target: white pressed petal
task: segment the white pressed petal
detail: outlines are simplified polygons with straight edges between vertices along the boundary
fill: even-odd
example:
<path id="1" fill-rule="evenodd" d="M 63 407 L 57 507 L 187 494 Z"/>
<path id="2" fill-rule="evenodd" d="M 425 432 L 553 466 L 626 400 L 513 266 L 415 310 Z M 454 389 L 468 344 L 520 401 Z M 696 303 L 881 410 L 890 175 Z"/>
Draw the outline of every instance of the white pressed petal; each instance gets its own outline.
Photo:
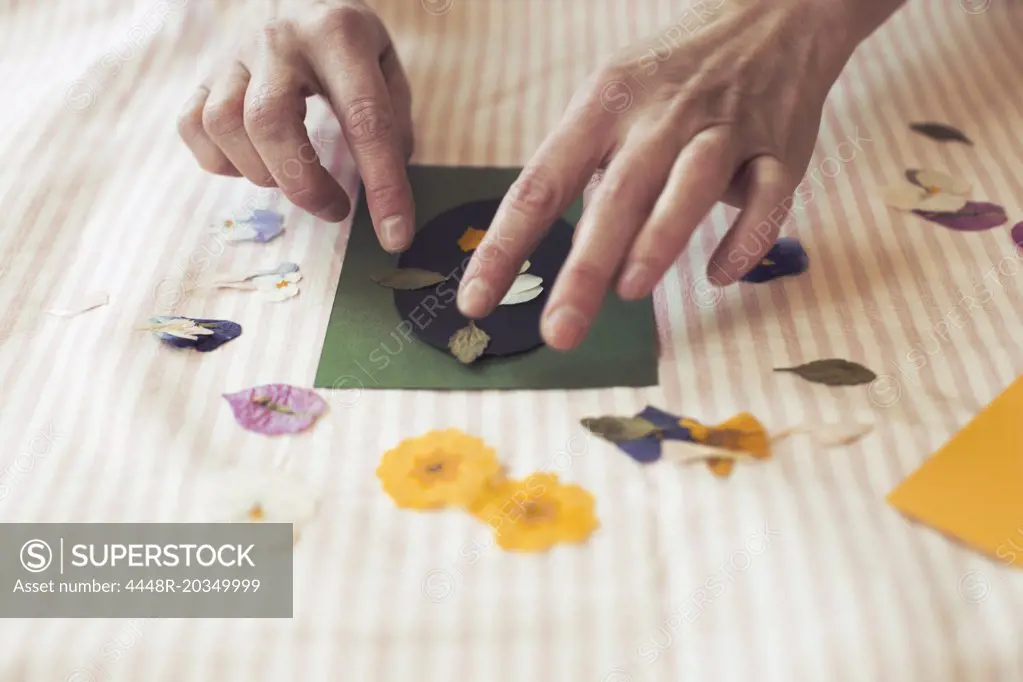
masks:
<path id="1" fill-rule="evenodd" d="M 241 224 L 236 222 L 233 227 L 217 230 L 224 238 L 231 242 L 245 241 L 254 239 L 258 233 L 251 225 L 245 224 Z"/>
<path id="2" fill-rule="evenodd" d="M 271 289 L 260 289 L 260 296 L 268 301 L 275 302 L 280 302 L 297 296 L 299 292 L 299 287 L 289 282 L 286 286 L 278 288 L 276 286 Z"/>
<path id="3" fill-rule="evenodd" d="M 523 264 L 520 269 L 519 274 L 523 274 L 524 273 L 528 270 L 531 265 L 530 261 L 526 260 Z"/>
<path id="4" fill-rule="evenodd" d="M 78 299 L 73 300 L 66 305 L 61 307 L 47 310 L 47 313 L 55 316 L 68 318 L 76 316 L 83 313 L 108 304 L 110 299 L 108 294 L 104 292 L 96 292 L 84 296 Z"/>
<path id="5" fill-rule="evenodd" d="M 216 522 L 254 522 L 250 515 L 257 505 L 262 515 L 261 523 L 294 523 L 294 534 L 296 541 L 302 527 L 315 516 L 319 503 L 307 484 L 297 479 L 282 474 L 258 472 L 238 469 L 211 477 L 207 482 L 208 488 L 206 492 L 207 506 L 205 516 Z"/>
<path id="6" fill-rule="evenodd" d="M 542 279 L 534 275 L 524 274 L 516 277 L 515 281 L 512 284 L 509 293 L 516 294 L 534 289 L 542 284 Z"/>
<path id="7" fill-rule="evenodd" d="M 966 196 L 970 194 L 972 188 L 969 182 L 940 171 L 936 171 L 932 169 L 920 169 L 916 171 L 916 180 L 922 187 L 930 189 L 935 189 L 943 193 L 961 196 Z"/>
<path id="8" fill-rule="evenodd" d="M 661 444 L 662 459 L 681 464 L 704 461 L 711 459 L 727 459 L 741 461 L 760 461 L 746 452 L 729 450 L 687 441 L 669 440 L 665 439 Z"/>
<path id="9" fill-rule="evenodd" d="M 882 194 L 885 204 L 892 208 L 904 211 L 910 211 L 918 209 L 921 201 L 927 196 L 927 192 L 922 188 L 906 181 L 888 186 L 882 189 Z"/>
<path id="10" fill-rule="evenodd" d="M 936 212 L 944 212 L 953 213 L 962 209 L 968 202 L 966 198 L 949 194 L 940 193 L 927 196 L 925 199 L 921 200 L 917 206 L 918 210 Z"/>
<path id="11" fill-rule="evenodd" d="M 829 424 L 816 428 L 812 432 L 815 443 L 821 447 L 834 447 L 852 444 L 869 434 L 875 427 L 871 424 L 856 422 L 842 422 Z"/>
<path id="12" fill-rule="evenodd" d="M 531 301 L 538 297 L 543 291 L 542 285 L 535 288 L 516 293 L 509 292 L 498 305 L 515 305 Z"/>

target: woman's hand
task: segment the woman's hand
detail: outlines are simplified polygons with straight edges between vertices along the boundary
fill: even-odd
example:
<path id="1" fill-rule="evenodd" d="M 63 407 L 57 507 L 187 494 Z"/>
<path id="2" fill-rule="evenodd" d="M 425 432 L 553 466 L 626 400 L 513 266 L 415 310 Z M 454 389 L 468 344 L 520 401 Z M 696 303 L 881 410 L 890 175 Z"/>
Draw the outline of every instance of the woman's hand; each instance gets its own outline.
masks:
<path id="1" fill-rule="evenodd" d="M 363 180 L 368 204 L 381 244 L 390 251 L 400 251 L 410 244 L 414 228 L 414 207 L 405 167 L 412 150 L 411 97 L 408 83 L 385 26 L 362 0 L 302 0 L 290 3 L 290 12 L 266 25 L 241 51 L 203 82 L 179 118 L 179 132 L 203 169 L 223 175 L 244 176 L 261 187 L 278 187 L 292 203 L 331 223 L 343 220 L 351 210 L 351 200 L 321 164 L 305 128 L 306 99 L 314 94 L 326 97 L 339 121 Z"/>
<path id="2" fill-rule="evenodd" d="M 734 282 L 761 260 L 779 233 L 778 207 L 785 211 L 812 155 L 825 97 L 859 40 L 863 38 L 844 24 L 835 0 L 700 0 L 676 26 L 617 55 L 576 94 L 561 124 L 546 140 L 509 193 L 468 268 L 457 301 L 464 315 L 479 318 L 492 311 L 553 221 L 589 186 L 585 212 L 577 227 L 572 250 L 552 290 L 541 324 L 545 341 L 556 349 L 572 349 L 583 340 L 611 286 L 626 300 L 646 298 L 686 246 L 695 229 L 719 200 L 744 209 L 711 258 L 707 276 L 719 286 Z"/>

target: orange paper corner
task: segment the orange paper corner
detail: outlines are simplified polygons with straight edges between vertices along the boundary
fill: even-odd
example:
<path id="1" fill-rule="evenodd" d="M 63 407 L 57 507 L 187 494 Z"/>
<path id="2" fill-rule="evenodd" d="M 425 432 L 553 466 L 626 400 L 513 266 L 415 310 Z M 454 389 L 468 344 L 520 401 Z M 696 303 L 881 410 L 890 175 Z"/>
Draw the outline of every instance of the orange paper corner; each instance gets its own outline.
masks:
<path id="1" fill-rule="evenodd" d="M 937 452 L 889 494 L 887 500 L 902 513 L 955 537 L 970 547 L 997 558 L 1004 564 L 1023 569 L 1023 377 L 1020 377 Z"/>

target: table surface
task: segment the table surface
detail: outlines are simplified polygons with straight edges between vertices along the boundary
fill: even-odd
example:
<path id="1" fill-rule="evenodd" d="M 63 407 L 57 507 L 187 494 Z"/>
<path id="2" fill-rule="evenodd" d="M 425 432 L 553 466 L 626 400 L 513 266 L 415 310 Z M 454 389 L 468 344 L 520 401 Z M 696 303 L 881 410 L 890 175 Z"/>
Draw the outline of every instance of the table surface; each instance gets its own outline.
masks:
<path id="1" fill-rule="evenodd" d="M 0 623 L 0 677 L 4 682 L 360 680 L 780 680 L 973 682 L 1023 680 L 1023 576 L 902 518 L 882 498 L 1022 371 L 1023 306 L 1017 257 L 1006 229 L 959 234 L 884 208 L 874 190 L 914 165 L 941 168 L 974 181 L 975 193 L 1023 216 L 1023 100 L 1021 96 L 1023 4 L 999 0 L 972 14 L 953 1 L 916 0 L 858 51 L 830 96 L 800 208 L 784 231 L 803 240 L 812 258 L 809 274 L 772 285 L 733 287 L 708 300 L 698 281 L 710 252 L 733 215 L 716 209 L 654 296 L 662 353 L 658 388 L 504 393 L 367 392 L 338 405 L 309 434 L 276 440 L 244 432 L 235 423 L 220 394 L 264 383 L 312 384 L 348 232 L 301 214 L 271 191 L 201 173 L 175 135 L 175 113 L 225 47 L 244 35 L 259 6 L 241 1 L 9 0 L 0 5 L 0 203 L 0 467 L 5 473 L 0 521 L 169 521 L 202 519 L 199 491 L 210 472 L 236 464 L 303 477 L 323 501 L 296 550 L 293 620 L 5 620 Z M 418 163 L 522 165 L 556 122 L 576 87 L 610 50 L 678 21 L 678 3 L 665 0 L 454 0 L 447 12 L 438 0 L 380 0 L 414 86 Z M 594 492 L 603 527 L 587 546 L 528 557 L 468 549 L 489 539 L 464 515 L 400 513 L 381 492 L 374 471 L 381 453 L 398 440 L 440 427 L 461 427 L 488 440 L 517 475 L 548 468 Z M 798 441 L 779 448 L 775 461 L 717 480 L 703 468 L 639 467 L 603 443 L 585 440 L 577 421 L 586 415 L 636 412 L 648 403 L 710 422 L 749 410 L 772 428 L 860 415 L 874 419 L 877 429 L 858 445 L 825 452 Z M 238 320 L 246 334 L 212 355 L 172 353 L 132 327 L 155 313 Z M 302 264 L 301 297 L 283 304 L 262 304 L 240 293 L 208 297 L 180 290 L 190 282 L 286 261 Z M 208 235 L 215 218 L 251 205 L 276 207 L 288 216 L 288 233 L 270 245 L 225 248 Z M 856 359 L 888 377 L 873 388 L 830 390 L 769 369 L 823 357 Z M 311 115 L 317 145 L 347 188 L 357 184 L 336 129 L 320 106 Z M 945 120 L 966 128 L 977 146 L 940 145 L 906 130 L 912 120 Z M 41 311 L 90 290 L 110 292 L 112 305 L 69 321 Z"/>

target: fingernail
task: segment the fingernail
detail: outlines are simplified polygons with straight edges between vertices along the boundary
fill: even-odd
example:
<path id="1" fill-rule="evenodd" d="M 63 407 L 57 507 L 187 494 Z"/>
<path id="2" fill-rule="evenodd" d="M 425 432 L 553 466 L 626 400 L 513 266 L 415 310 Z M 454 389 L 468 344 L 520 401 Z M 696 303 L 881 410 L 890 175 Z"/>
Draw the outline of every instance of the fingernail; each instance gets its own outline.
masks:
<path id="1" fill-rule="evenodd" d="M 399 251 L 405 248 L 408 237 L 408 224 L 404 216 L 398 215 L 385 218 L 381 224 L 382 239 L 384 247 L 390 251 Z"/>
<path id="2" fill-rule="evenodd" d="M 480 279 L 474 279 L 468 283 L 460 293 L 458 299 L 458 306 L 463 315 L 470 317 L 482 316 L 489 308 L 493 293 L 491 287 L 484 281 Z"/>
<path id="3" fill-rule="evenodd" d="M 589 322 L 583 314 L 573 307 L 563 306 L 555 310 L 544 318 L 543 325 L 543 336 L 553 347 L 566 350 L 575 347 L 583 338 L 589 326 Z"/>
<path id="4" fill-rule="evenodd" d="M 650 270 L 647 266 L 641 263 L 637 263 L 627 266 L 621 278 L 619 285 L 619 294 L 622 298 L 632 300 L 641 298 L 645 295 L 649 285 Z"/>

